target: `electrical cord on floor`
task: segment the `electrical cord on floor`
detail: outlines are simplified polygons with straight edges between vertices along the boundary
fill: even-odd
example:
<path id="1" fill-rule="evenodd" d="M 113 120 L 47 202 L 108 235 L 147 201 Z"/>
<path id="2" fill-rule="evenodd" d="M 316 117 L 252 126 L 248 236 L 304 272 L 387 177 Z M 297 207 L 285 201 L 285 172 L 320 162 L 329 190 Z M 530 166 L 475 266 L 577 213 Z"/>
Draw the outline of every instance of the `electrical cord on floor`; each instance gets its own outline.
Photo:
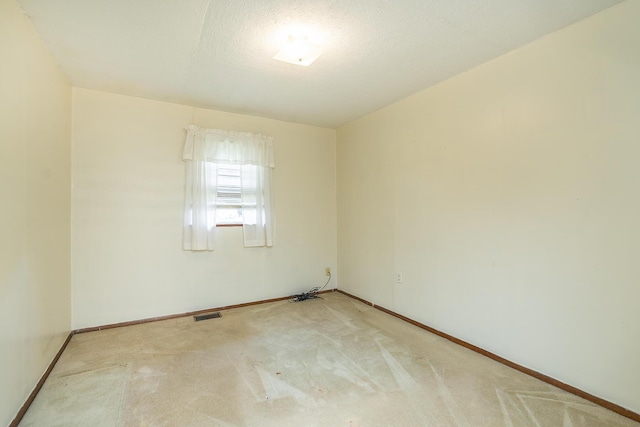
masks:
<path id="1" fill-rule="evenodd" d="M 329 271 L 329 277 L 327 281 L 321 288 L 316 286 L 312 288 L 309 292 L 293 295 L 290 299 L 289 297 L 289 302 L 299 302 L 310 299 L 315 299 L 322 298 L 318 295 L 327 285 L 331 279 L 331 274 Z"/>

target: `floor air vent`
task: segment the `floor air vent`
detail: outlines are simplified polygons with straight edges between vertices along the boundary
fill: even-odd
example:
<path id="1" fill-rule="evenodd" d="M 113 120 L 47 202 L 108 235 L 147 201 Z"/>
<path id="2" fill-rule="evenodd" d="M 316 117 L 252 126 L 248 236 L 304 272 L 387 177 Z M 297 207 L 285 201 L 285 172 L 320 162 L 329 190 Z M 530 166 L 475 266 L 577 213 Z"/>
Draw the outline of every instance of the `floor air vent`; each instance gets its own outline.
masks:
<path id="1" fill-rule="evenodd" d="M 195 321 L 199 321 L 206 320 L 214 318 L 218 318 L 222 316 L 221 315 L 220 312 L 213 312 L 211 313 L 207 313 L 193 316 Z"/>

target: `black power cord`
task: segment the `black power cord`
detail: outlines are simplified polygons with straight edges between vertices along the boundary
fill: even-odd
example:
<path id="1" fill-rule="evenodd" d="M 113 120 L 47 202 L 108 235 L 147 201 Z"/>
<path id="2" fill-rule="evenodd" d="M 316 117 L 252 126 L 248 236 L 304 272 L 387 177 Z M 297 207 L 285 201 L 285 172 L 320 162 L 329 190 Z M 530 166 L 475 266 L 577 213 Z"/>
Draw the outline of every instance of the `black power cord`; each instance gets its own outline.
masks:
<path id="1" fill-rule="evenodd" d="M 310 299 L 315 299 L 322 298 L 318 295 L 327 285 L 331 279 L 331 274 L 329 271 L 329 277 L 327 281 L 321 288 L 316 286 L 312 288 L 309 292 L 293 295 L 290 299 L 289 297 L 289 302 L 299 302 Z"/>

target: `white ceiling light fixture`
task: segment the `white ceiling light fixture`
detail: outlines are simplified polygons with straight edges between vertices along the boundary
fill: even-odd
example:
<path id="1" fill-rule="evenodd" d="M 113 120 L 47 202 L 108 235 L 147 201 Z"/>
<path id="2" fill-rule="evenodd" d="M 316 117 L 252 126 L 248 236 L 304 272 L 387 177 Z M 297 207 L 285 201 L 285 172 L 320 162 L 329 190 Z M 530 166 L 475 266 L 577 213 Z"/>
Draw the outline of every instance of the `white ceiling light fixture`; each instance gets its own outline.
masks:
<path id="1" fill-rule="evenodd" d="M 308 37 L 304 36 L 299 36 L 289 35 L 286 41 L 279 52 L 273 57 L 273 59 L 297 65 L 308 66 L 312 64 L 320 55 L 322 53 L 319 45 L 310 41 Z"/>

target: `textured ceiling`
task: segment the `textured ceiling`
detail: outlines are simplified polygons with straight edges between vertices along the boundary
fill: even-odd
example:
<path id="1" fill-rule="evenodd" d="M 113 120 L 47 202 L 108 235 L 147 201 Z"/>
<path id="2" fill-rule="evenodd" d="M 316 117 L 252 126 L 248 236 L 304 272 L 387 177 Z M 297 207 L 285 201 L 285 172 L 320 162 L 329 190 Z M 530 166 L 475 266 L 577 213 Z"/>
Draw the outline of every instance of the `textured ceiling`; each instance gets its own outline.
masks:
<path id="1" fill-rule="evenodd" d="M 329 127 L 337 127 L 506 52 L 620 2 L 619 0 L 246 0 L 17 0 L 74 86 Z M 323 53 L 313 65 L 304 68 L 271 59 L 280 47 L 277 42 L 293 28 L 304 25 L 323 41 Z"/>

